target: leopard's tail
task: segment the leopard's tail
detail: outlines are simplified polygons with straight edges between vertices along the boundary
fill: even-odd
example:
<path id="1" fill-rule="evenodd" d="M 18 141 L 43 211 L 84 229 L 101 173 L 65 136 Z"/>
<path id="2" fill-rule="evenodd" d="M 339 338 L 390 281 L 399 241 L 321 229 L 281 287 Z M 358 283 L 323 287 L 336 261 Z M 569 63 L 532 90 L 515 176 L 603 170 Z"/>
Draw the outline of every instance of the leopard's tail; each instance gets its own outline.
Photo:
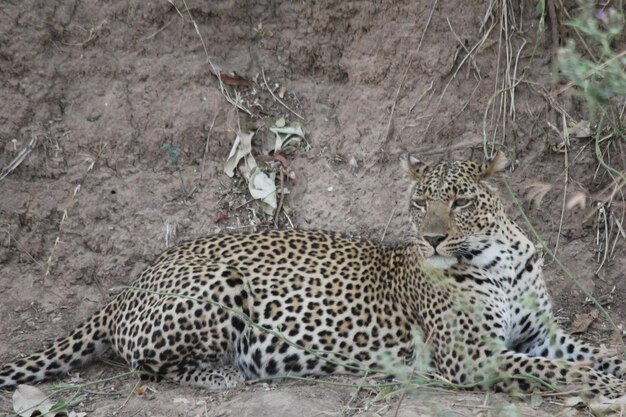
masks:
<path id="1" fill-rule="evenodd" d="M 70 370 L 84 365 L 104 352 L 108 345 L 109 334 L 107 318 L 104 308 L 66 336 L 58 339 L 45 349 L 0 367 L 0 388 L 12 388 L 20 384 L 27 384 L 56 378 L 65 374 Z"/>

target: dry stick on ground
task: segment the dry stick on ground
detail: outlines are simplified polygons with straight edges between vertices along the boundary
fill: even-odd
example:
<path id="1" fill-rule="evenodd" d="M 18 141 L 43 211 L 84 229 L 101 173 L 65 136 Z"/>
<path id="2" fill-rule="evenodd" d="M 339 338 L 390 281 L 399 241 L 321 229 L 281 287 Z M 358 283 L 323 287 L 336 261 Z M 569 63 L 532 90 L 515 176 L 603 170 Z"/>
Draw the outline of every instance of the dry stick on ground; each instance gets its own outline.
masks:
<path id="1" fill-rule="evenodd" d="M 604 250 L 602 254 L 602 259 L 598 268 L 595 272 L 596 275 L 601 269 L 606 261 L 608 252 L 609 230 L 608 224 L 607 211 L 603 203 L 599 203 L 598 216 L 596 238 L 596 246 L 600 248 L 600 227 L 601 221 L 604 228 Z M 600 261 L 600 253 L 598 253 L 598 261 Z"/>
<path id="2" fill-rule="evenodd" d="M 304 117 L 299 114 L 286 105 L 279 97 L 277 97 L 269 86 L 267 80 L 265 76 L 264 70 L 262 67 L 262 77 L 266 88 L 274 99 L 276 101 L 297 117 L 301 119 L 302 120 L 304 120 Z"/>
<path id="3" fill-rule="evenodd" d="M 34 258 L 20 242 L 16 237 L 12 236 L 9 229 L 9 225 L 7 223 L 7 232 L 8 238 L 7 247 L 10 247 L 11 241 L 12 239 L 15 243 L 17 247 L 20 249 L 36 264 L 40 267 L 43 268 L 43 264 L 39 261 Z"/>
<path id="4" fill-rule="evenodd" d="M 409 109 L 409 113 L 411 113 L 415 107 L 424 97 L 429 91 L 432 91 L 433 87 L 434 80 L 431 79 L 430 83 L 418 98 L 415 102 Z M 432 92 L 431 94 L 431 99 L 432 97 Z"/>
<path id="5" fill-rule="evenodd" d="M 446 20 L 449 28 L 452 33 L 461 47 L 461 48 L 465 50 L 466 54 L 466 56 L 469 56 L 470 52 L 467 48 L 464 43 L 457 34 L 454 30 L 450 21 L 448 17 L 446 17 Z M 471 64 L 475 71 L 477 75 L 479 80 L 483 79 L 480 73 L 480 70 L 477 65 L 475 59 L 471 59 Z"/>
<path id="6" fill-rule="evenodd" d="M 626 232 L 625 232 L 623 227 L 624 215 L 624 210 L 622 207 L 622 218 L 621 220 L 617 218 L 617 217 L 613 211 L 611 212 L 611 216 L 617 227 L 618 231 L 614 240 L 609 257 L 613 258 L 614 253 L 617 243 L 618 239 L 621 237 L 626 240 Z"/>
<path id="7" fill-rule="evenodd" d="M 147 36 L 140 40 L 145 41 L 146 41 L 151 39 L 157 35 L 169 26 L 175 19 L 176 21 L 176 16 L 174 16 L 165 24 L 155 32 L 150 35 Z"/>
<path id="8" fill-rule="evenodd" d="M 292 221 L 288 215 L 286 211 L 286 210 L 282 209 L 284 215 L 292 229 L 296 228 L 295 227 Z"/>
<path id="9" fill-rule="evenodd" d="M 382 234 L 381 238 L 381 242 L 384 241 L 385 236 L 391 221 L 393 217 L 394 216 L 398 206 L 397 207 L 397 202 L 396 205 L 392 211 L 391 215 L 389 217 L 385 227 Z"/>
<path id="10" fill-rule="evenodd" d="M 206 157 L 208 153 L 209 141 L 218 113 L 219 112 L 216 112 L 206 137 L 204 152 L 202 158 L 200 180 L 203 180 L 203 178 L 205 167 Z"/>
<path id="11" fill-rule="evenodd" d="M 130 399 L 133 395 L 135 390 L 139 385 L 141 382 L 141 380 L 138 380 L 133 387 L 123 403 L 122 404 L 113 414 L 114 415 L 118 414 L 126 405 L 129 401 Z"/>
<path id="12" fill-rule="evenodd" d="M 402 392 L 402 393 L 397 403 L 396 408 L 394 413 L 394 417 L 397 417 L 399 413 L 401 406 L 401 405 L 404 400 L 406 396 L 408 385 L 409 384 L 407 384 Z M 414 375 L 415 371 L 415 366 L 413 366 L 409 375 L 408 382 L 409 380 L 410 382 Z"/>
<path id="13" fill-rule="evenodd" d="M 9 165 L 0 172 L 0 181 L 2 180 L 14 170 L 22 163 L 35 147 L 38 140 L 37 136 L 33 136 L 27 145 L 21 149 L 15 157 L 9 164 Z"/>
<path id="14" fill-rule="evenodd" d="M 569 161 L 568 148 L 569 144 L 568 142 L 569 134 L 566 120 L 564 115 L 562 113 L 562 136 L 565 143 L 564 146 L 564 161 L 565 165 L 564 172 L 565 173 L 563 195 L 561 211 L 559 225 L 555 244 L 554 255 L 557 256 L 563 222 L 564 218 L 564 214 L 566 205 L 568 188 L 569 180 Z"/>
<path id="15" fill-rule="evenodd" d="M 625 181 L 614 177 L 613 172 L 607 171 L 612 180 L 613 190 L 610 195 L 605 201 L 605 203 L 599 203 L 598 218 L 602 217 L 604 228 L 604 234 L 605 238 L 604 245 L 604 251 L 602 261 L 596 272 L 597 275 L 607 260 L 611 258 L 618 240 L 620 236 L 626 238 L 622 225 L 624 217 L 624 195 L 622 191 Z M 617 226 L 616 236 L 609 252 L 609 243 L 612 233 L 613 225 Z M 615 215 L 614 210 L 617 207 L 621 207 L 622 211 L 622 221 L 619 221 Z M 622 204 L 615 203 L 614 198 L 618 192 L 621 196 Z M 597 243 L 599 246 L 599 221 L 598 219 Z"/>
<path id="16" fill-rule="evenodd" d="M 96 39 L 99 35 L 99 33 L 103 26 L 107 23 L 107 19 L 103 19 L 97 26 L 91 28 L 88 33 L 88 37 L 85 41 L 77 43 L 68 43 L 61 41 L 61 45 L 62 44 L 66 46 L 79 47 L 85 46 L 88 43 Z"/>
<path id="17" fill-rule="evenodd" d="M 552 46 L 553 49 L 552 54 L 554 56 L 559 47 L 559 41 L 558 22 L 554 0 L 547 0 L 548 6 L 548 11 L 551 23 L 551 28 Z"/>
<path id="18" fill-rule="evenodd" d="M 280 196 L 278 204 L 276 210 L 274 214 L 274 224 L 275 228 L 278 228 L 278 222 L 279 216 L 283 208 L 284 196 L 284 176 L 283 167 L 281 166 L 279 167 L 280 179 Z"/>

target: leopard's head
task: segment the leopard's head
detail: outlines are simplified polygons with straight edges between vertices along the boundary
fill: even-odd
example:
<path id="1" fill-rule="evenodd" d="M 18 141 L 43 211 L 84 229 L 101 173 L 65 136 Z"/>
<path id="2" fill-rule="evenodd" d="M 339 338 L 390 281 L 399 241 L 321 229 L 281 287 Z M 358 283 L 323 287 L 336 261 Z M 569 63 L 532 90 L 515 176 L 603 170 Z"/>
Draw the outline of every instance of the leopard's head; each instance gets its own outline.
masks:
<path id="1" fill-rule="evenodd" d="M 506 235 L 504 228 L 510 224 L 504 210 L 497 190 L 490 180 L 495 174 L 504 170 L 508 162 L 501 152 L 496 157 L 484 164 L 480 164 L 470 161 L 447 161 L 430 165 L 422 162 L 409 154 L 403 160 L 403 166 L 411 183 L 409 206 L 409 212 L 412 231 L 422 256 L 433 261 L 436 266 L 442 259 L 446 261 L 443 266 L 457 259 L 462 251 L 468 251 L 468 242 L 472 237 L 481 238 L 487 236 Z"/>

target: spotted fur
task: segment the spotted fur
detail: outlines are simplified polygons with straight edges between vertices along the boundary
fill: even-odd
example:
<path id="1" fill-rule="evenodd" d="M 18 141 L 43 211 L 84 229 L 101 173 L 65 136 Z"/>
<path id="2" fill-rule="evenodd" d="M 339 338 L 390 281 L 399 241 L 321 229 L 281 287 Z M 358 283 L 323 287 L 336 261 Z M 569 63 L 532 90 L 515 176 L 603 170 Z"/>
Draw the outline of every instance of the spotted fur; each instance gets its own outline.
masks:
<path id="1" fill-rule="evenodd" d="M 547 389 L 578 390 L 586 394 L 616 397 L 626 394 L 625 367 L 623 360 L 603 356 L 600 351 L 572 338 L 554 324 L 550 302 L 542 275 L 542 260 L 532 243 L 506 215 L 490 177 L 506 166 L 502 156 L 484 165 L 468 161 L 444 162 L 430 166 L 410 157 L 403 162 L 411 184 L 409 212 L 411 232 L 406 243 L 390 245 L 324 231 L 282 230 L 243 234 L 216 235 L 184 242 L 164 252 L 124 291 L 72 333 L 42 351 L 0 367 L 0 388 L 58 377 L 110 349 L 135 369 L 187 384 L 213 389 L 229 388 L 249 379 L 290 375 L 359 374 L 369 370 L 400 369 L 426 357 L 431 372 L 463 387 L 528 392 Z"/>

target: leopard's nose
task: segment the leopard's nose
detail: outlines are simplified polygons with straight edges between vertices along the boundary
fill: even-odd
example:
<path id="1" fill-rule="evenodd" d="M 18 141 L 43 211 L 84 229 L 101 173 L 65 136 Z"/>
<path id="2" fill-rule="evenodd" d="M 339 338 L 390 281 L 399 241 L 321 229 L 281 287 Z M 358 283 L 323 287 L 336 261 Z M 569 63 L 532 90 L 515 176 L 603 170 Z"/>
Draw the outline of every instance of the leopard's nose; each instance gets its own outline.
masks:
<path id="1" fill-rule="evenodd" d="M 447 238 L 447 235 L 424 235 L 424 238 L 435 250 L 439 244 Z"/>

